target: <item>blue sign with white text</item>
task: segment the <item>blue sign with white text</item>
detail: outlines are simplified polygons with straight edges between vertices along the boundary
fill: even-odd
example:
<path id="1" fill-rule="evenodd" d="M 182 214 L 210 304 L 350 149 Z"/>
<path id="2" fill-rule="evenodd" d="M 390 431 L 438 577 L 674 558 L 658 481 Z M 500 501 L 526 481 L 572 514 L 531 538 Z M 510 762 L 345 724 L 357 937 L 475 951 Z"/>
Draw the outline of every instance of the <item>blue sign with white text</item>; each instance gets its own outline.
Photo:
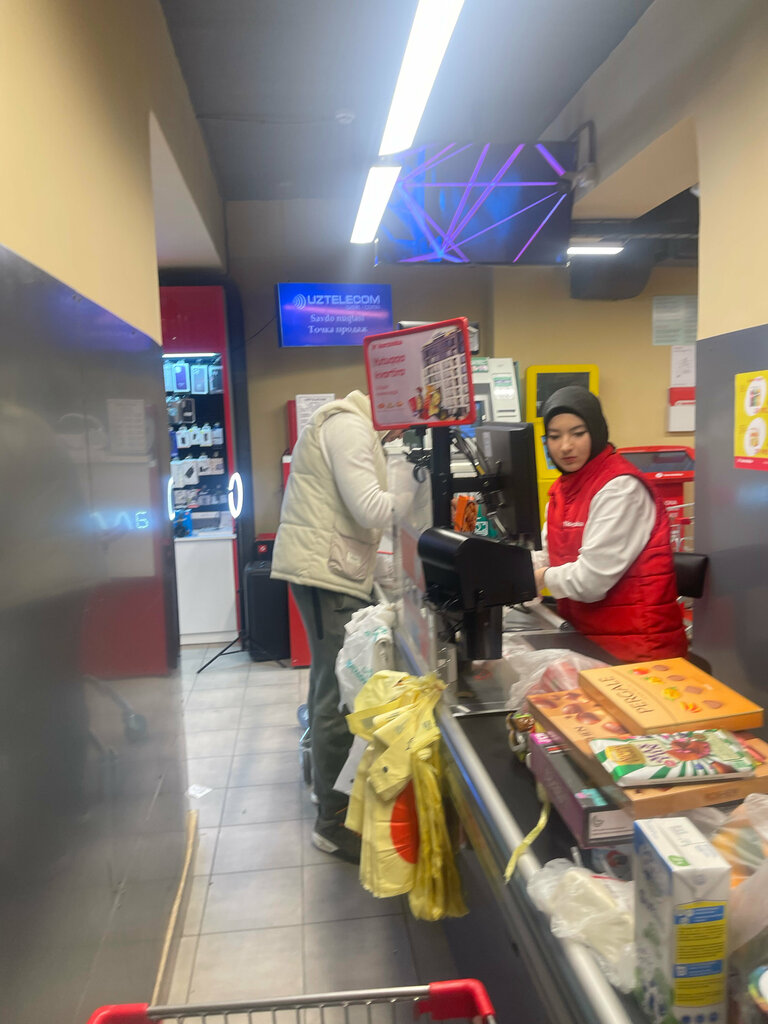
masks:
<path id="1" fill-rule="evenodd" d="M 361 346 L 366 336 L 383 333 L 393 329 L 391 290 L 390 285 L 366 284 L 283 283 L 276 286 L 280 347 Z"/>

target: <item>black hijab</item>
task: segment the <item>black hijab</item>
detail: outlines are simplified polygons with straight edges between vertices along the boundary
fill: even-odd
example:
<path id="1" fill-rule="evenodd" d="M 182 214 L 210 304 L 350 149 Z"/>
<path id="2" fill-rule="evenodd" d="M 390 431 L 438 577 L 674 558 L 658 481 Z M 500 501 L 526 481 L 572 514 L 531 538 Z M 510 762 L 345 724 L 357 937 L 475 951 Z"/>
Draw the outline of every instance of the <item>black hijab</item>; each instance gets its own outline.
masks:
<path id="1" fill-rule="evenodd" d="M 585 422 L 591 438 L 591 450 L 588 462 L 602 452 L 608 443 L 608 427 L 598 398 L 582 386 L 571 385 L 558 390 L 545 402 L 542 413 L 545 430 L 549 427 L 549 423 L 556 415 L 567 413 L 577 416 Z"/>

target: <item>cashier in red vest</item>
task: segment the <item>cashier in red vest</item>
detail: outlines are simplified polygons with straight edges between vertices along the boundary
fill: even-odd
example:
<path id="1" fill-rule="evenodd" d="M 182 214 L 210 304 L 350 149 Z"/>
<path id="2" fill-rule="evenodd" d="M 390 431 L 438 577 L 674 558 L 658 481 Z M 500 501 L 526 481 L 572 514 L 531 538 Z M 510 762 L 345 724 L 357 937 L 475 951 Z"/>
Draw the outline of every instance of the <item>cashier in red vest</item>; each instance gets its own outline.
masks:
<path id="1" fill-rule="evenodd" d="M 608 427 L 598 398 L 582 387 L 570 386 L 558 390 L 546 401 L 543 411 L 547 447 L 551 458 L 563 474 L 550 488 L 542 552 L 536 554 L 536 581 L 539 591 L 546 587 L 557 600 L 559 613 L 581 632 L 624 663 L 686 655 L 687 643 L 677 596 L 668 518 L 662 501 L 642 474 L 616 451 L 608 439 Z"/>

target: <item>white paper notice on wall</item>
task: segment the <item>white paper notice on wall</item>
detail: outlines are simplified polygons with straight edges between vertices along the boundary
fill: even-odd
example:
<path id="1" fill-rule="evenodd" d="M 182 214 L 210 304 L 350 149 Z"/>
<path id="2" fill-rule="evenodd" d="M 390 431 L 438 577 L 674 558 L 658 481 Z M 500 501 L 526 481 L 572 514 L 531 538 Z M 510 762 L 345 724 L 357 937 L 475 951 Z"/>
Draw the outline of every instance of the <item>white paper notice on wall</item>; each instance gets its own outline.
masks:
<path id="1" fill-rule="evenodd" d="M 672 345 L 670 351 L 670 388 L 685 387 L 694 387 L 696 383 L 696 345 Z"/>
<path id="2" fill-rule="evenodd" d="M 306 426 L 314 412 L 323 405 L 334 400 L 335 396 L 333 393 L 319 393 L 315 394 L 297 394 L 295 399 L 296 403 L 296 415 L 297 437 L 301 434 L 302 430 Z"/>
<path id="3" fill-rule="evenodd" d="M 652 314 L 652 340 L 654 345 L 670 345 L 693 344 L 697 339 L 697 295 L 667 295 L 653 297 Z"/>

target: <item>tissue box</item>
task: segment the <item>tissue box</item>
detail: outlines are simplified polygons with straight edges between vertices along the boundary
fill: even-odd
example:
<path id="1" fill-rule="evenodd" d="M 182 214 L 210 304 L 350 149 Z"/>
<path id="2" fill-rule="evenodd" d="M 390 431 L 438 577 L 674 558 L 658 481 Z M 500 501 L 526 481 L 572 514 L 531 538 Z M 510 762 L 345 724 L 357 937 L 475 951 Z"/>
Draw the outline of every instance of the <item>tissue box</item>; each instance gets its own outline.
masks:
<path id="1" fill-rule="evenodd" d="M 687 819 L 678 817 L 636 822 L 634 839 L 635 929 L 637 948 L 638 997 L 644 1010 L 655 1024 L 671 1019 L 686 1024 L 726 1024 L 726 980 L 727 906 L 730 890 L 730 866 Z"/>

